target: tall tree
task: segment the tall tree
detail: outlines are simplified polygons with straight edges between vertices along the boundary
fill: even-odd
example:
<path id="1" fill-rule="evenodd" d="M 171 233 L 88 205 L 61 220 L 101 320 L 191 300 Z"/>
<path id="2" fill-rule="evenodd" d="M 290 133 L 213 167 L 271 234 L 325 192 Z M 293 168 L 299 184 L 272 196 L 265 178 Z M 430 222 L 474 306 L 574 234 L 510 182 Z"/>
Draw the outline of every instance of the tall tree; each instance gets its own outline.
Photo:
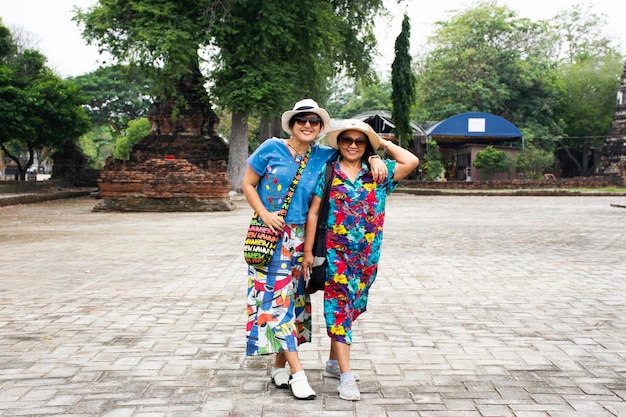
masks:
<path id="1" fill-rule="evenodd" d="M 591 156 L 591 148 L 601 148 L 610 129 L 615 107 L 615 94 L 620 85 L 619 75 L 623 64 L 622 57 L 615 55 L 580 61 L 572 64 L 565 64 L 561 66 L 561 76 L 564 84 L 565 98 L 563 102 L 562 117 L 565 125 L 564 132 L 565 136 L 559 140 L 560 146 L 575 165 L 580 176 L 586 176 L 590 174 L 593 168 Z"/>
<path id="2" fill-rule="evenodd" d="M 376 44 L 372 25 L 363 24 L 372 20 L 374 12 L 382 7 L 382 0 L 314 0 L 305 5 L 284 0 L 239 0 L 161 1 L 155 4 L 152 0 L 99 0 L 97 5 L 84 12 L 77 10 L 76 20 L 84 25 L 83 36 L 90 42 L 109 52 L 120 61 L 139 65 L 153 79 L 157 99 L 170 98 L 180 107 L 185 103 L 203 101 L 206 112 L 211 110 L 204 90 L 205 80 L 200 72 L 198 50 L 207 46 L 213 37 L 219 60 L 210 63 L 214 68 L 212 89 L 221 106 L 232 113 L 232 130 L 229 139 L 229 170 L 234 190 L 240 188 L 248 150 L 246 121 L 249 115 L 273 118 L 295 101 L 306 95 L 323 102 L 326 79 L 342 67 L 348 74 L 368 74 L 371 53 Z"/>
<path id="3" fill-rule="evenodd" d="M 282 0 L 231 0 L 229 13 L 221 24 L 215 27 L 215 45 L 218 51 L 216 67 L 212 74 L 213 82 L 212 91 L 220 105 L 232 113 L 232 124 L 229 140 L 229 175 L 234 189 L 238 190 L 242 183 L 248 149 L 247 121 L 249 116 L 260 116 L 267 120 L 276 118 L 295 101 L 305 97 L 313 98 L 323 104 L 326 94 L 327 80 L 338 72 L 345 71 L 349 76 L 366 77 L 372 74 L 369 62 L 375 43 L 372 27 L 363 23 L 371 20 L 375 11 L 383 6 L 380 0 L 312 0 L 304 7 L 299 3 Z"/>
<path id="4" fill-rule="evenodd" d="M 103 51 L 107 51 L 120 63 L 129 64 L 136 67 L 148 78 L 152 80 L 152 93 L 163 105 L 160 109 L 174 117 L 189 107 L 190 103 L 201 104 L 205 113 L 211 113 L 206 91 L 204 86 L 206 81 L 201 72 L 198 50 L 209 45 L 210 31 L 214 22 L 221 17 L 229 0 L 201 0 L 163 1 L 155 2 L 151 0 L 99 0 L 95 5 L 84 11 L 75 8 L 75 20 L 83 26 L 83 36 L 89 44 L 95 44 Z"/>
<path id="5" fill-rule="evenodd" d="M 90 133 L 80 137 L 80 147 L 89 158 L 89 164 L 94 168 L 102 168 L 108 158 L 116 154 L 115 149 L 125 145 L 116 143 L 121 140 L 128 144 L 125 138 L 126 128 L 131 121 L 147 117 L 154 100 L 150 94 L 151 81 L 146 78 L 134 67 L 128 66 L 115 65 L 106 67 L 101 67 L 90 73 L 66 79 L 80 86 L 80 93 L 89 101 L 85 107 L 91 119 L 92 128 Z"/>
<path id="6" fill-rule="evenodd" d="M 516 13 L 492 1 L 484 1 L 471 8 L 459 12 L 446 21 L 437 23 L 437 29 L 429 41 L 432 47 L 421 64 L 418 74 L 418 113 L 421 122 L 444 119 L 456 114 L 469 111 L 481 111 L 501 116 L 519 126 L 539 132 L 536 136 L 561 133 L 556 113 L 559 109 L 561 92 L 556 71 L 549 59 L 550 45 L 546 22 L 534 23 L 527 19 L 518 18 Z"/>
<path id="7" fill-rule="evenodd" d="M 613 45 L 612 41 L 602 33 L 606 23 L 606 16 L 592 13 L 590 6 L 575 5 L 559 13 L 552 21 L 551 31 L 556 51 L 555 57 L 557 61 L 564 92 L 561 116 L 564 123 L 563 137 L 559 137 L 558 146 L 566 154 L 575 167 L 576 175 L 586 176 L 594 171 L 592 149 L 601 147 L 610 129 L 615 103 L 615 92 L 619 89 L 621 72 L 624 58 Z"/>
<path id="8" fill-rule="evenodd" d="M 78 88 L 72 83 L 61 79 L 46 66 L 46 58 L 38 51 L 31 49 L 23 49 L 16 45 L 6 28 L 0 24 L 0 149 L 16 163 L 20 179 L 24 180 L 27 172 L 34 162 L 35 153 L 46 149 L 51 150 L 60 149 L 66 141 L 75 139 L 89 129 L 89 121 L 82 107 L 84 101 L 78 93 Z"/>
<path id="9" fill-rule="evenodd" d="M 391 97 L 393 106 L 392 111 L 392 119 L 395 125 L 394 133 L 398 141 L 398 145 L 402 146 L 403 141 L 409 142 L 412 138 L 413 133 L 410 116 L 412 107 L 416 100 L 416 76 L 411 67 L 410 42 L 410 21 L 408 15 L 405 13 L 402 23 L 402 29 L 400 35 L 396 38 L 395 45 L 395 56 L 392 66 L 392 95 Z"/>
<path id="10" fill-rule="evenodd" d="M 5 61 L 9 57 L 16 52 L 16 46 L 13 41 L 11 31 L 6 27 L 2 23 L 2 19 L 0 16 L 0 61 Z"/>
<path id="11" fill-rule="evenodd" d="M 560 11 L 550 22 L 552 44 L 554 50 L 552 55 L 557 62 L 569 64 L 610 55 L 616 55 L 617 51 L 612 42 L 603 32 L 606 25 L 606 15 L 593 14 L 591 5 L 584 6 L 579 3 Z"/>
<path id="12" fill-rule="evenodd" d="M 86 108 L 93 126 L 107 125 L 117 136 L 126 127 L 129 121 L 138 119 L 147 116 L 153 100 L 150 95 L 151 81 L 142 76 L 133 67 L 116 65 L 107 67 L 101 67 L 90 73 L 66 79 L 73 82 L 79 86 L 81 94 L 89 100 Z"/>
<path id="13" fill-rule="evenodd" d="M 20 179 L 24 180 L 27 172 L 34 162 L 35 152 L 45 149 L 60 149 L 65 142 L 76 139 L 89 129 L 89 121 L 82 106 L 85 102 L 79 94 L 77 86 L 56 76 L 45 64 L 46 58 L 38 51 L 27 49 L 17 52 L 18 48 L 12 48 L 13 55 L 4 57 L 0 62 L 0 147 L 17 165 Z"/>

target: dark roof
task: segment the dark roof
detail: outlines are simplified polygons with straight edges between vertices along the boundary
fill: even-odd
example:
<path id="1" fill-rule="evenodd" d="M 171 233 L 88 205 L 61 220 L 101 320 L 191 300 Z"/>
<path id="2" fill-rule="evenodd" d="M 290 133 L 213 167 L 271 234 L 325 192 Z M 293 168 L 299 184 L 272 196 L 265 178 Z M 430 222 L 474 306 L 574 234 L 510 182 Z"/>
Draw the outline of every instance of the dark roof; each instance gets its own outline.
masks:
<path id="1" fill-rule="evenodd" d="M 377 111 L 364 112 L 350 118 L 360 120 L 370 125 L 376 133 L 390 135 L 395 126 L 391 118 L 391 112 L 384 110 L 375 110 Z M 414 134 L 420 136 L 425 135 L 424 130 L 414 122 L 411 122 L 410 124 Z"/>
<path id="2" fill-rule="evenodd" d="M 510 122 L 503 118 L 492 114 L 480 112 L 468 112 L 453 116 L 430 127 L 426 130 L 426 134 L 434 140 L 438 142 L 467 142 L 469 138 L 473 142 L 484 142 L 501 141 L 522 138 L 522 134 L 518 128 Z"/>

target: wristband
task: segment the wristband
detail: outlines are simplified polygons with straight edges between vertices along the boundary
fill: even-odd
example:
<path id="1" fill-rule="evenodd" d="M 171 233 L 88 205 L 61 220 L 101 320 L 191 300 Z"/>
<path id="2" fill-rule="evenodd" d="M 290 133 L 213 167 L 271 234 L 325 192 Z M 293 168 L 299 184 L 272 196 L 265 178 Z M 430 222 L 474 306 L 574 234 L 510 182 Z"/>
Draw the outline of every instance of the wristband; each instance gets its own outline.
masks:
<path id="1" fill-rule="evenodd" d="M 368 163 L 371 163 L 371 159 L 374 158 L 379 158 L 380 160 L 380 156 L 377 154 L 373 154 L 369 156 L 368 159 Z"/>

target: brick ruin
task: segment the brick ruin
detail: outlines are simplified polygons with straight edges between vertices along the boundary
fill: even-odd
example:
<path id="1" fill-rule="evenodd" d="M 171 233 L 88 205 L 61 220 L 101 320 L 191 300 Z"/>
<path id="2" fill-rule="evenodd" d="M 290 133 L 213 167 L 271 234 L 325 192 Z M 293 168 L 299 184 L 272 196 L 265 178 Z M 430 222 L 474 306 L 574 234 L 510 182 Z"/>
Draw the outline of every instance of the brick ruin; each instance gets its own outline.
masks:
<path id="1" fill-rule="evenodd" d="M 170 117 L 171 109 L 157 106 L 150 115 L 151 131 L 149 135 L 133 147 L 129 161 L 109 159 L 97 182 L 101 198 L 93 210 L 98 211 L 190 212 L 205 211 L 225 211 L 232 210 L 236 207 L 229 197 L 230 185 L 227 169 L 228 147 L 213 131 L 218 118 L 212 113 L 208 115 L 197 107 L 193 110 L 181 115 L 174 120 Z"/>
<path id="2" fill-rule="evenodd" d="M 622 185 L 626 186 L 626 63 L 622 75 L 622 83 L 617 94 L 614 116 L 609 135 L 606 140 L 602 152 L 600 164 L 600 170 L 602 175 L 619 176 L 622 180 Z"/>

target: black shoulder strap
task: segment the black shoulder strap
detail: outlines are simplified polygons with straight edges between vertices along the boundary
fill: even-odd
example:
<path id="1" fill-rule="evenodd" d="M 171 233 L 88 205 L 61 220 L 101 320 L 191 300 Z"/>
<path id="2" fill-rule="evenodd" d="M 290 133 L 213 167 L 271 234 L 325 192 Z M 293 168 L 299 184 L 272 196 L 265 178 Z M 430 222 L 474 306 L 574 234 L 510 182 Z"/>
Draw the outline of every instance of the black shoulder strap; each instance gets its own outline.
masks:
<path id="1" fill-rule="evenodd" d="M 330 190 L 332 182 L 334 166 L 334 162 L 328 162 L 326 166 L 325 177 L 325 184 L 324 191 L 319 212 L 318 221 L 318 228 L 326 228 L 327 220 L 328 216 L 329 202 Z"/>

